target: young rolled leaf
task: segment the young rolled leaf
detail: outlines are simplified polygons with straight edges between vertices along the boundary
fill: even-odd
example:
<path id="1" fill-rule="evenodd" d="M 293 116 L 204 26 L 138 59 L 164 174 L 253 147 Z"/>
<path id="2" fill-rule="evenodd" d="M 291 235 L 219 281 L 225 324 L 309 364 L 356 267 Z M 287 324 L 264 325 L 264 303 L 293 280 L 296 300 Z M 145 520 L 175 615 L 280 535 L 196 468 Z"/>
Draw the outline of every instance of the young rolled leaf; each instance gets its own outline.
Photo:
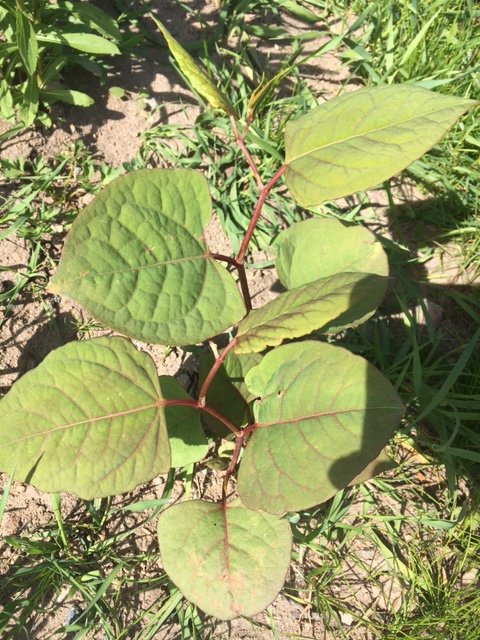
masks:
<path id="1" fill-rule="evenodd" d="M 201 425 L 201 415 L 199 411 L 179 405 L 164 406 L 164 412 L 171 452 L 171 466 L 178 468 L 197 462 L 206 456 L 208 449 L 207 441 Z M 159 377 L 160 390 L 163 398 L 172 401 L 191 400 L 189 395 L 173 377 L 164 375 Z"/>
<path id="2" fill-rule="evenodd" d="M 247 510 L 239 500 L 225 505 L 196 500 L 172 505 L 159 516 L 158 533 L 162 563 L 168 575 L 188 599 L 208 614 L 220 619 L 227 620 L 240 616 L 252 616 L 264 610 L 275 598 L 283 585 L 290 561 L 291 545 L 291 532 L 288 522 L 268 514 Z"/>
<path id="3" fill-rule="evenodd" d="M 440 94 L 409 84 L 368 88 L 348 93 L 328 101 L 298 119 L 287 124 L 285 136 L 286 163 L 285 179 L 291 194 L 300 205 L 307 207 L 315 205 L 373 187 L 404 169 L 438 142 L 464 112 L 478 103 L 474 101 Z"/>
<path id="4" fill-rule="evenodd" d="M 0 432 L 0 469 L 7 471 L 15 467 L 15 479 L 31 483 L 42 490 L 52 492 L 69 491 L 87 499 L 126 492 L 170 469 L 170 454 L 164 405 L 155 366 L 149 355 L 138 351 L 125 338 L 103 338 L 70 343 L 50 353 L 37 368 L 25 374 L 0 401 L 2 428 Z M 194 421 L 196 412 L 189 409 Z"/>
<path id="5" fill-rule="evenodd" d="M 200 342 L 221 332 L 237 322 L 246 312 L 234 278 L 209 254 L 203 238 L 204 228 L 211 216 L 211 202 L 206 181 L 199 173 L 189 170 L 152 169 L 133 172 L 112 182 L 78 217 L 68 234 L 60 264 L 49 286 L 50 291 L 60 293 L 77 301 L 93 316 L 109 326 L 127 335 L 150 342 L 178 345 Z"/>
<path id="6" fill-rule="evenodd" d="M 333 333 L 358 324 L 364 321 L 374 313 L 385 294 L 387 283 L 387 278 L 373 274 L 345 272 L 316 280 L 283 293 L 262 307 L 254 310 L 239 323 L 235 353 L 240 354 L 263 351 L 267 346 L 278 346 L 283 340 L 304 336 L 315 330 L 325 333 Z"/>
<path id="7" fill-rule="evenodd" d="M 257 367 L 250 370 L 246 377 L 247 386 L 260 398 L 254 405 L 256 426 L 244 452 L 239 471 L 238 489 L 241 500 L 249 509 L 261 509 L 275 514 L 306 509 L 323 502 L 353 481 L 378 456 L 397 426 L 403 413 L 403 406 L 394 389 L 384 376 L 367 361 L 340 347 L 320 342 L 307 341 L 282 346 L 268 353 Z"/>
<path id="8" fill-rule="evenodd" d="M 229 100 L 217 87 L 208 76 L 206 72 L 201 68 L 185 49 L 181 46 L 160 21 L 153 16 L 151 16 L 153 20 L 164 37 L 170 51 L 183 74 L 194 90 L 204 98 L 214 108 L 220 109 L 231 115 L 235 115 L 235 111 Z"/>
<path id="9" fill-rule="evenodd" d="M 381 244 L 371 232 L 361 225 L 346 225 L 336 219 L 317 219 L 313 218 L 294 224 L 279 235 L 275 243 L 277 251 L 275 265 L 281 283 L 289 289 L 304 285 L 317 279 L 345 272 L 360 272 L 388 276 L 388 260 Z"/>

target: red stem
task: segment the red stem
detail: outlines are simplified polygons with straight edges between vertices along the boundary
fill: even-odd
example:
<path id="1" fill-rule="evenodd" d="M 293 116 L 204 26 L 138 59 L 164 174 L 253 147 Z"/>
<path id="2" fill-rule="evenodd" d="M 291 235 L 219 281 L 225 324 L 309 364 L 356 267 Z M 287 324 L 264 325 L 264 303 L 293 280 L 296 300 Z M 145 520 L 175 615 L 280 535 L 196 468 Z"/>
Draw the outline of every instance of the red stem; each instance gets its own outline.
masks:
<path id="1" fill-rule="evenodd" d="M 211 383 L 214 377 L 222 365 L 224 361 L 230 350 L 234 347 L 236 342 L 236 338 L 233 338 L 230 342 L 216 359 L 213 365 L 205 379 L 199 393 L 198 399 L 198 403 L 200 407 L 204 408 L 206 396 Z"/>
<path id="2" fill-rule="evenodd" d="M 221 254 L 214 253 L 210 255 L 216 260 L 225 262 L 236 268 L 238 267 L 238 265 L 235 258 L 233 257 Z"/>
<path id="3" fill-rule="evenodd" d="M 245 268 L 243 263 L 237 265 L 237 269 L 239 277 L 239 280 L 241 287 L 246 309 L 247 315 L 252 309 L 252 304 L 246 273 Z"/>
<path id="4" fill-rule="evenodd" d="M 256 180 L 258 187 L 261 191 L 264 187 L 262 180 L 257 167 L 250 153 L 246 147 L 244 141 L 247 132 L 250 125 L 248 122 L 241 135 L 238 130 L 236 121 L 234 117 L 230 115 L 230 119 L 235 140 L 235 141 L 241 150 Z"/>
<path id="5" fill-rule="evenodd" d="M 282 165 L 263 189 L 260 194 L 254 209 L 252 217 L 236 258 L 237 264 L 243 264 L 246 252 L 254 230 L 259 218 L 260 217 L 263 205 L 271 190 L 275 184 L 279 179 L 286 169 L 286 165 Z"/>
<path id="6" fill-rule="evenodd" d="M 237 263 L 237 261 L 234 257 L 230 257 L 222 254 L 211 254 L 213 258 L 222 261 L 226 262 L 236 268 L 238 273 L 239 279 L 247 313 L 251 311 L 252 307 L 252 303 L 245 269 L 244 265 Z"/>
<path id="7" fill-rule="evenodd" d="M 226 503 L 228 481 L 232 474 L 237 463 L 245 437 L 245 431 L 242 431 L 236 438 L 235 447 L 223 480 L 222 489 L 222 500 L 224 507 Z"/>
<path id="8" fill-rule="evenodd" d="M 197 400 L 178 400 L 165 400 L 160 402 L 158 406 L 181 406 L 188 407 L 208 413 L 224 424 L 228 429 L 234 433 L 238 438 L 244 432 L 236 426 L 221 414 L 211 407 L 205 406 L 201 406 Z"/>

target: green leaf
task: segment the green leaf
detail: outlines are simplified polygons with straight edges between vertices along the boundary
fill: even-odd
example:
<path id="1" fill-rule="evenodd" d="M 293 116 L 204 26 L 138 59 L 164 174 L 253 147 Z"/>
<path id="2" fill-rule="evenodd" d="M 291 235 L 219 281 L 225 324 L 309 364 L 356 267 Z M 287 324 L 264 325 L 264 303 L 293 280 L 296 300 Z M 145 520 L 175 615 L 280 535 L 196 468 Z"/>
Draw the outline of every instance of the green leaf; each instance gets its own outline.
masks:
<path id="1" fill-rule="evenodd" d="M 54 89 L 52 90 L 42 90 L 41 95 L 42 99 L 51 104 L 58 102 L 62 102 L 76 106 L 84 107 L 88 107 L 94 104 L 94 100 L 86 94 L 75 90 L 63 89 Z"/>
<path id="2" fill-rule="evenodd" d="M 111 86 L 109 89 L 109 95 L 113 97 L 120 98 L 120 99 L 125 97 L 125 91 L 122 87 L 116 86 Z"/>
<path id="3" fill-rule="evenodd" d="M 208 449 L 207 441 L 201 425 L 201 415 L 200 411 L 187 407 L 173 405 L 164 407 L 165 418 L 167 426 L 171 452 L 171 467 L 182 467 L 197 462 L 206 456 Z M 159 376 L 159 382 L 162 397 L 167 400 L 192 400 L 188 394 L 175 379 L 170 376 Z"/>
<path id="4" fill-rule="evenodd" d="M 151 16 L 153 20 L 164 37 L 167 43 L 169 49 L 183 74 L 194 90 L 204 98 L 215 109 L 220 109 L 231 115 L 235 115 L 235 111 L 229 100 L 217 87 L 202 68 L 196 62 L 190 55 L 173 37 L 161 22 L 153 16 Z"/>
<path id="5" fill-rule="evenodd" d="M 278 346 L 283 340 L 304 336 L 315 330 L 325 333 L 334 333 L 361 323 L 371 316 L 385 295 L 387 278 L 372 274 L 346 272 L 316 280 L 283 293 L 262 307 L 254 310 L 239 323 L 235 351 L 238 354 L 263 351 L 267 346 Z"/>
<path id="6" fill-rule="evenodd" d="M 79 18 L 82 23 L 89 28 L 95 30 L 104 36 L 111 38 L 116 42 L 120 42 L 121 38 L 121 34 L 119 29 L 115 20 L 98 8 L 85 2 L 71 2 L 67 1 L 57 3 L 60 7 L 65 9 L 72 15 Z"/>
<path id="7" fill-rule="evenodd" d="M 168 575 L 186 597 L 208 614 L 220 619 L 227 620 L 240 616 L 253 616 L 266 608 L 274 599 L 283 585 L 290 561 L 291 545 L 291 532 L 288 522 L 264 513 L 247 510 L 238 500 L 225 506 L 198 500 L 172 505 L 159 516 L 158 532 L 162 562 Z"/>
<path id="8" fill-rule="evenodd" d="M 70 32 L 63 32 L 52 32 L 37 34 L 37 40 L 44 43 L 64 45 L 83 52 L 99 55 L 115 55 L 121 53 L 116 44 L 98 35 L 88 33 Z"/>
<path id="9" fill-rule="evenodd" d="M 326 500 L 345 487 L 377 457 L 397 426 L 403 412 L 403 406 L 392 386 L 378 370 L 365 360 L 340 347 L 320 342 L 307 341 L 282 346 L 268 353 L 258 366 L 249 371 L 246 377 L 246 383 L 259 399 L 254 406 L 256 426 L 244 452 L 239 472 L 238 487 L 240 498 L 249 509 L 260 509 L 277 514 L 309 508 Z"/>
<path id="10" fill-rule="evenodd" d="M 63 68 L 68 62 L 68 57 L 65 55 L 57 55 L 52 59 L 46 67 L 42 70 L 41 85 L 40 87 L 41 89 L 48 86 L 52 82 L 59 78 L 60 73 Z"/>
<path id="11" fill-rule="evenodd" d="M 348 226 L 336 219 L 309 219 L 292 225 L 278 236 L 275 246 L 277 250 L 276 269 L 282 284 L 289 289 L 303 285 L 318 279 L 345 272 L 355 272 L 370 273 L 384 276 L 388 276 L 388 259 L 380 243 L 372 233 L 361 225 Z"/>
<path id="12" fill-rule="evenodd" d="M 149 355 L 138 351 L 125 338 L 103 338 L 70 343 L 50 353 L 38 367 L 24 375 L 0 401 L 1 428 L 0 435 L 0 468 L 9 471 L 15 464 L 15 479 L 36 485 L 41 490 L 50 492 L 69 491 L 87 499 L 126 492 L 168 470 L 170 466 L 170 454 L 163 401 L 154 364 Z"/>
<path id="13" fill-rule="evenodd" d="M 125 334 L 145 341 L 176 345 L 200 342 L 221 332 L 237 322 L 245 313 L 244 305 L 234 279 L 208 252 L 203 237 L 204 229 L 211 216 L 211 202 L 207 184 L 202 175 L 192 170 L 153 169 L 137 171 L 116 179 L 78 216 L 67 238 L 60 264 L 50 284 L 50 290 L 64 294 L 82 304 L 89 313 L 107 325 Z"/>
<path id="14" fill-rule="evenodd" d="M 293 67 L 289 67 L 282 70 L 269 80 L 261 83 L 253 92 L 249 98 L 247 105 L 247 115 L 249 119 L 253 119 L 254 114 L 259 104 L 266 101 L 271 94 L 275 86 L 287 75 L 293 71 Z"/>
<path id="15" fill-rule="evenodd" d="M 24 66 L 28 76 L 30 77 L 34 75 L 36 71 L 38 62 L 39 54 L 36 34 L 30 21 L 27 16 L 17 9 L 16 16 L 16 40 L 20 57 Z"/>
<path id="16" fill-rule="evenodd" d="M 435 93 L 410 84 L 381 86 L 350 92 L 326 102 L 300 118 L 287 124 L 285 137 L 286 159 L 285 180 L 292 195 L 299 204 L 306 207 L 315 205 L 370 188 L 391 177 L 419 158 L 442 138 L 464 112 L 478 103 L 474 101 Z"/>
<path id="17" fill-rule="evenodd" d="M 315 13 L 304 6 L 298 3 L 293 0 L 281 0 L 280 7 L 287 12 L 303 21 L 313 24 L 319 22 L 321 18 L 320 14 Z"/>
<path id="18" fill-rule="evenodd" d="M 34 75 L 28 79 L 25 86 L 25 90 L 23 96 L 23 101 L 20 107 L 19 113 L 21 120 L 25 126 L 30 126 L 35 120 L 39 105 L 39 94 L 38 90 L 37 79 L 35 75 Z"/>
<path id="19" fill-rule="evenodd" d="M 5 42 L 1 42 L 0 45 L 0 58 L 2 58 L 6 57 L 10 54 L 18 50 L 18 48 L 17 44 L 13 43 Z"/>
<path id="20" fill-rule="evenodd" d="M 248 404 L 249 403 L 256 398 L 250 392 L 244 380 L 248 371 L 259 363 L 263 356 L 258 353 L 251 353 L 239 355 L 232 351 L 230 351 L 223 364 L 222 370 L 224 371 L 230 382 L 241 394 Z"/>
<path id="21" fill-rule="evenodd" d="M 8 121 L 14 118 L 15 112 L 13 97 L 7 82 L 6 80 L 2 79 L 0 82 L 0 115 Z"/>

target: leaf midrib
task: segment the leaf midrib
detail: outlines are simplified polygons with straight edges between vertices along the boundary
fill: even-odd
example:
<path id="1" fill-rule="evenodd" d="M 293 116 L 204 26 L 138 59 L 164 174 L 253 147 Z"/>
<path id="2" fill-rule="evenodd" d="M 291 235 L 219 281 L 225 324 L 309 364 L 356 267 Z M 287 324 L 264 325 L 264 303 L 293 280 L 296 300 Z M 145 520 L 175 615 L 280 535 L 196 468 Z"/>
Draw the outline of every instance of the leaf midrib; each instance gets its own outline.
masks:
<path id="1" fill-rule="evenodd" d="M 398 410 L 398 406 L 382 406 L 368 407 L 362 408 L 354 408 L 331 411 L 320 412 L 296 418 L 292 418 L 284 420 L 265 423 L 261 423 L 259 422 L 255 423 L 255 428 L 265 428 L 284 425 L 293 424 L 328 416 L 333 417 L 339 414 L 360 412 L 363 413 L 380 410 Z"/>
<path id="2" fill-rule="evenodd" d="M 338 140 L 315 148 L 298 155 L 289 162 L 285 161 L 287 168 L 292 166 L 292 163 L 307 156 L 308 156 L 317 151 L 323 151 L 329 147 L 344 144 L 344 143 L 357 138 L 366 137 L 377 132 L 393 127 L 399 126 L 415 120 L 419 118 L 425 118 L 432 114 L 440 112 L 452 108 L 453 106 L 438 108 L 395 123 L 387 125 L 383 127 L 379 127 L 372 129 L 367 132 L 349 136 L 343 139 Z"/>
<path id="3" fill-rule="evenodd" d="M 90 424 L 105 420 L 118 418 L 148 410 L 154 408 L 159 409 L 166 405 L 166 401 L 157 400 L 157 401 L 143 406 L 91 418 L 86 419 L 79 421 L 56 426 L 45 430 L 24 436 L 0 445 L 0 448 L 4 448 L 30 439 L 34 439 L 43 436 L 48 436 L 58 431 L 76 427 L 81 425 Z"/>
<path id="4" fill-rule="evenodd" d="M 106 271 L 91 271 L 86 274 L 83 272 L 77 277 L 70 279 L 64 278 L 62 283 L 71 284 L 80 280 L 84 280 L 88 278 L 94 279 L 107 277 L 113 275 L 137 272 L 142 270 L 186 262 L 197 260 L 203 260 L 207 261 L 210 257 L 206 252 L 195 256 L 190 256 L 157 262 L 145 265 L 133 266 L 129 268 Z M 52 284 L 56 284 L 54 280 Z"/>

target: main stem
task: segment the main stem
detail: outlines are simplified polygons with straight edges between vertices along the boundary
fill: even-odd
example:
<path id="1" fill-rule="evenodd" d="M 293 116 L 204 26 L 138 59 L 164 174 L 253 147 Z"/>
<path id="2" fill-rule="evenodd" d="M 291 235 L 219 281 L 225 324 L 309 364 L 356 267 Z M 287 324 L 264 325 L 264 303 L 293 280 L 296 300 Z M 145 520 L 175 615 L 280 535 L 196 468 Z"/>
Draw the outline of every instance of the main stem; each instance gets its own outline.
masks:
<path id="1" fill-rule="evenodd" d="M 256 180 L 259 190 L 263 190 L 264 186 L 256 164 L 246 146 L 244 142 L 250 123 L 246 125 L 241 135 L 239 132 L 236 121 L 234 117 L 230 115 L 230 119 L 234 136 L 236 142 L 243 154 Z"/>
<path id="2" fill-rule="evenodd" d="M 243 430 L 242 433 L 236 437 L 236 441 L 234 450 L 227 469 L 223 480 L 222 487 L 222 501 L 224 505 L 226 504 L 228 483 L 238 461 L 240 454 L 244 441 L 246 433 Z"/>
<path id="3" fill-rule="evenodd" d="M 238 265 L 243 265 L 248 246 L 261 213 L 265 201 L 273 187 L 282 175 L 286 169 L 286 165 L 282 165 L 276 172 L 274 175 L 261 191 L 253 212 L 250 222 L 238 253 L 235 259 Z"/>
<path id="4" fill-rule="evenodd" d="M 240 135 L 235 118 L 230 117 L 235 140 L 242 152 L 256 180 L 259 191 L 259 196 L 253 211 L 251 219 L 238 253 L 235 258 L 219 254 L 212 254 L 215 259 L 224 261 L 236 268 L 238 273 L 246 308 L 248 313 L 252 308 L 251 301 L 246 275 L 244 263 L 246 253 L 255 228 L 260 216 L 264 204 L 271 190 L 280 178 L 286 169 L 286 165 L 282 165 L 275 173 L 268 183 L 264 185 L 257 166 L 244 142 L 250 123 L 249 121 Z M 166 400 L 166 406 L 187 406 L 208 413 L 224 424 L 236 437 L 235 447 L 223 481 L 222 492 L 222 503 L 226 505 L 228 483 L 238 461 L 243 444 L 254 429 L 254 425 L 249 425 L 244 429 L 239 429 L 226 418 L 214 409 L 206 405 L 206 397 L 211 384 L 230 351 L 236 345 L 236 338 L 234 338 L 216 359 L 201 387 L 197 401 L 193 400 Z"/>
<path id="5" fill-rule="evenodd" d="M 200 407 L 205 407 L 206 397 L 208 390 L 213 379 L 223 363 L 230 350 L 235 346 L 236 342 L 236 338 L 233 338 L 220 355 L 216 359 L 211 369 L 205 379 L 199 393 L 198 399 L 198 403 Z"/>

